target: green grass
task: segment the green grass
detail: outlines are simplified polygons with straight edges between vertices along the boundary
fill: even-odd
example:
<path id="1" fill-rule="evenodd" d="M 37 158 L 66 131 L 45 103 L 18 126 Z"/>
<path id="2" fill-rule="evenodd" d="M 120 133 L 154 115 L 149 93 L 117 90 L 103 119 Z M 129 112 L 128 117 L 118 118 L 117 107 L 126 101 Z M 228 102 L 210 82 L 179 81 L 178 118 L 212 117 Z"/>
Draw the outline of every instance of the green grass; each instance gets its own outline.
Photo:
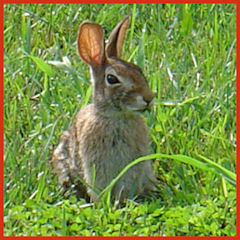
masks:
<path id="1" fill-rule="evenodd" d="M 50 5 L 13 5 L 4 6 L 4 132 L 5 136 L 4 189 L 4 235 L 9 236 L 36 236 L 93 235 L 180 236 L 236 236 L 236 189 L 235 185 L 236 153 L 236 6 L 229 4 L 213 5 L 209 4 L 183 5 Z M 76 48 L 76 39 L 79 26 L 82 21 L 87 19 L 102 24 L 107 35 L 118 21 L 130 11 L 132 16 L 124 47 L 123 58 L 137 63 L 143 68 L 152 89 L 157 93 L 156 104 L 150 113 L 145 113 L 152 140 L 152 149 L 155 173 L 161 179 L 160 194 L 140 203 L 129 201 L 121 208 L 103 201 L 95 205 L 87 205 L 84 200 L 77 201 L 71 192 L 63 195 L 49 162 L 53 148 L 57 144 L 61 132 L 68 127 L 78 110 L 89 102 L 91 92 L 88 68 L 79 58 Z"/>

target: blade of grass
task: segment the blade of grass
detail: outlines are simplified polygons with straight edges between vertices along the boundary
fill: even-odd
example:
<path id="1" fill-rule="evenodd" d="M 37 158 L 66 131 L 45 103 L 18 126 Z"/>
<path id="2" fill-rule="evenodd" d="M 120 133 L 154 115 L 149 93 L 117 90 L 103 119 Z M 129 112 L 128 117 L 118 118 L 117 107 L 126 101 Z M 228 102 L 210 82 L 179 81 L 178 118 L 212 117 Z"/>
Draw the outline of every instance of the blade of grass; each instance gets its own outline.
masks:
<path id="1" fill-rule="evenodd" d="M 188 164 L 203 170 L 206 171 L 210 171 L 225 178 L 227 180 L 234 185 L 236 185 L 236 179 L 234 174 L 230 171 L 219 165 L 210 161 L 209 160 L 207 164 L 194 158 L 183 155 L 171 155 L 163 154 L 157 153 L 159 154 L 152 154 L 147 156 L 141 157 L 135 160 L 129 164 L 119 173 L 117 177 L 115 177 L 107 187 L 101 192 L 100 196 L 102 196 L 106 200 L 109 205 L 110 201 L 110 192 L 113 186 L 128 169 L 137 164 L 140 162 L 152 159 L 168 158 L 176 160 L 183 163 Z M 217 165 L 217 168 L 221 171 L 217 171 L 216 167 Z M 223 173 L 227 172 L 227 176 Z"/>
<path id="2" fill-rule="evenodd" d="M 130 34 L 130 42 L 129 40 L 130 44 L 132 44 L 133 35 L 134 31 L 135 22 L 136 12 L 136 4 L 133 4 L 131 18 Z"/>
<path id="3" fill-rule="evenodd" d="M 52 67 L 47 63 L 40 58 L 39 57 L 31 56 L 30 57 L 41 71 L 45 73 L 50 77 L 54 77 L 55 75 L 55 73 Z"/>
<path id="4" fill-rule="evenodd" d="M 235 174 L 227 169 L 223 167 L 215 162 L 214 162 L 207 158 L 203 156 L 198 154 L 199 157 L 201 158 L 210 165 L 213 166 L 221 172 L 222 172 L 226 175 L 231 179 L 235 181 L 236 181 L 236 174 Z"/>

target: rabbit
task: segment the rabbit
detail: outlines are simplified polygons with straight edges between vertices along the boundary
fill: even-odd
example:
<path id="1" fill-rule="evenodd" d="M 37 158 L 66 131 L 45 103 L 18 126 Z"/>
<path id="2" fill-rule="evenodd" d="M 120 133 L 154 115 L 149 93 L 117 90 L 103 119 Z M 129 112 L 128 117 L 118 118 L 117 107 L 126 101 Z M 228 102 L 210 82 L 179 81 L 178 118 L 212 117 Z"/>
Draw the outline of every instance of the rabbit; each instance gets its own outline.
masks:
<path id="1" fill-rule="evenodd" d="M 92 89 L 92 103 L 84 107 L 79 111 L 70 127 L 61 135 L 59 144 L 54 151 L 52 159 L 54 169 L 56 170 L 60 184 L 68 188 L 74 185 L 78 192 L 79 196 L 87 198 L 92 202 L 99 202 L 99 193 L 119 174 L 122 169 L 134 160 L 138 158 L 149 154 L 150 141 L 147 127 L 141 113 L 151 107 L 154 98 L 154 94 L 149 87 L 141 69 L 137 65 L 121 60 L 121 52 L 124 39 L 129 22 L 129 15 L 115 26 L 108 39 L 106 46 L 104 48 L 104 35 L 102 27 L 98 24 L 90 22 L 83 22 L 80 26 L 77 43 L 78 51 L 82 60 L 90 66 L 90 70 Z M 124 201 L 131 195 L 140 196 L 155 190 L 156 180 L 150 160 L 139 163 L 130 168 L 115 184 L 112 189 L 111 194 L 115 200 Z"/>

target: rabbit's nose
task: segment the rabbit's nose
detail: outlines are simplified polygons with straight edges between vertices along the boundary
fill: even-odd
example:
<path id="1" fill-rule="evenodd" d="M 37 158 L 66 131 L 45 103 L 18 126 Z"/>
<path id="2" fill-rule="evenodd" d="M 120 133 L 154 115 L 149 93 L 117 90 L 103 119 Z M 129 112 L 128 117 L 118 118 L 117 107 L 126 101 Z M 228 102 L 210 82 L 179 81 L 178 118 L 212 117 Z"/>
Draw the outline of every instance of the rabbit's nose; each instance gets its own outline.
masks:
<path id="1" fill-rule="evenodd" d="M 145 99 L 144 97 L 144 101 L 148 104 L 146 105 L 150 105 L 153 100 L 153 98 L 151 99 Z"/>
<path id="2" fill-rule="evenodd" d="M 146 110 L 151 108 L 152 107 L 154 102 L 154 98 L 150 98 L 148 99 L 144 99 L 144 100 L 146 104 L 145 110 L 146 108 Z"/>
<path id="3" fill-rule="evenodd" d="M 154 94 L 153 93 L 151 94 L 146 95 L 148 96 L 144 96 L 143 100 L 145 101 L 147 105 L 149 105 L 153 102 L 154 96 Z"/>

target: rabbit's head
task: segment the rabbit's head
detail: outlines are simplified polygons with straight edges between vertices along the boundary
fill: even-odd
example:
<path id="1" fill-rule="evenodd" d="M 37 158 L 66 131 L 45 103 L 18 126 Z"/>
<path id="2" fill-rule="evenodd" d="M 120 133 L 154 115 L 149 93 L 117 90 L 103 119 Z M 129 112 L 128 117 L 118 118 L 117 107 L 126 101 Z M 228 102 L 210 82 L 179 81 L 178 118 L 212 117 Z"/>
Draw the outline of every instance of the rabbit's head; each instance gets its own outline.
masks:
<path id="1" fill-rule="evenodd" d="M 78 49 L 81 59 L 90 66 L 91 77 L 91 81 L 93 85 L 93 103 L 101 112 L 131 111 L 143 111 L 148 109 L 154 97 L 153 93 L 149 87 L 147 82 L 140 68 L 134 64 L 124 61 L 120 59 L 121 55 L 122 46 L 129 21 L 129 16 L 127 16 L 119 23 L 118 23 L 111 33 L 105 48 L 104 47 L 104 35 L 102 27 L 96 23 L 84 22 L 80 27 L 78 39 Z"/>

